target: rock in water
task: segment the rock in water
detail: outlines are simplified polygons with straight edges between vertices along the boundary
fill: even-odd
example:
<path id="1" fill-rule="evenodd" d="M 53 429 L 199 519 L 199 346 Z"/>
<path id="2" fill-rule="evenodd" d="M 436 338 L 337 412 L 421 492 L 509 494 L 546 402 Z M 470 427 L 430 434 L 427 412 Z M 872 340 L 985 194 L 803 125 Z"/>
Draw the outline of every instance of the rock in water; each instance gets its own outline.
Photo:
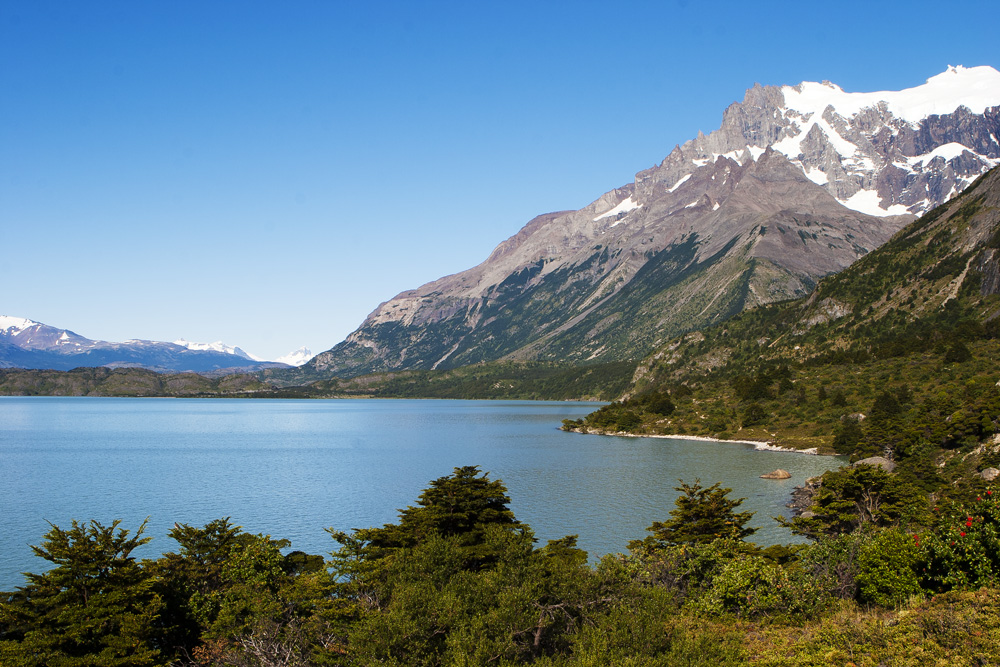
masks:
<path id="1" fill-rule="evenodd" d="M 777 469 L 774 471 L 761 475 L 760 478 L 765 479 L 787 479 L 791 478 L 791 474 L 787 471 L 783 469 Z"/>

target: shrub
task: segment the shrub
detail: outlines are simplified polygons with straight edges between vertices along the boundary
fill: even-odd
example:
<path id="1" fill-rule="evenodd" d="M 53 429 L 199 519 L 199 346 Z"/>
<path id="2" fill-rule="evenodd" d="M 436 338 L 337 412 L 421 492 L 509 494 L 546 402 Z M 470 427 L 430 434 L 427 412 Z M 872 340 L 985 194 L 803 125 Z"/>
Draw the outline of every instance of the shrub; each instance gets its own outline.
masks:
<path id="1" fill-rule="evenodd" d="M 958 505 L 937 513 L 938 523 L 936 531 L 925 539 L 928 552 L 927 585 L 933 590 L 972 589 L 989 586 L 994 587 L 1000 585 L 1000 506 L 992 490 L 988 490 L 969 508 Z"/>
<path id="2" fill-rule="evenodd" d="M 874 535 L 872 539 L 862 545 L 859 553 L 857 581 L 858 587 L 858 597 L 860 601 L 885 607 L 895 607 L 905 602 L 910 597 L 922 592 L 916 568 L 922 557 L 922 549 L 919 544 L 919 536 L 909 535 L 897 527 L 880 531 Z"/>

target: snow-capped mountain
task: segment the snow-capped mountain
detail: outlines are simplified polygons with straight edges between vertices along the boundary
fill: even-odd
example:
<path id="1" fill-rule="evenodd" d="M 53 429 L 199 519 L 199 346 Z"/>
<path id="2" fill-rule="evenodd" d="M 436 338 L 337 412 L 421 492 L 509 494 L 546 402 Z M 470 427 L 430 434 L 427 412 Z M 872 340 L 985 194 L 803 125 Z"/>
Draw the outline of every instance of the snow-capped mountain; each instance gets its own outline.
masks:
<path id="1" fill-rule="evenodd" d="M 920 86 L 900 91 L 850 93 L 829 82 L 804 82 L 796 86 L 756 87 L 748 91 L 742 104 L 735 103 L 725 111 L 721 128 L 706 137 L 699 137 L 678 149 L 666 161 L 682 179 L 690 170 L 690 164 L 701 165 L 725 156 L 743 164 L 760 156 L 767 147 L 781 153 L 845 206 L 871 215 L 920 214 L 947 200 L 991 167 L 1000 165 L 1000 134 L 997 130 L 1000 99 L 1000 72 L 988 66 L 968 68 L 951 67 Z"/>
<path id="2" fill-rule="evenodd" d="M 501 245 L 481 265 L 400 294 L 377 307 L 347 339 L 306 365 L 305 370 L 347 376 L 386 369 L 443 368 L 503 358 L 584 361 L 638 358 L 667 338 L 717 322 L 752 306 L 806 294 L 818 278 L 842 269 L 880 245 L 916 215 L 940 205 L 1000 161 L 1000 73 L 989 67 L 951 67 L 920 86 L 899 92 L 850 93 L 829 82 L 750 88 L 742 101 L 725 109 L 720 129 L 677 146 L 659 165 L 637 173 L 633 182 L 607 192 L 584 209 L 539 215 Z"/>
<path id="3" fill-rule="evenodd" d="M 141 340 L 130 340 L 119 343 L 88 339 L 71 331 L 54 327 L 25 318 L 0 315 L 0 368 L 16 368 L 69 370 L 79 367 L 140 367 L 165 372 L 238 372 L 286 366 L 279 363 L 256 360 L 239 348 L 218 343 L 202 344 L 185 341 L 175 343 Z"/>
<path id="4" fill-rule="evenodd" d="M 312 359 L 315 355 L 307 348 L 303 346 L 288 354 L 280 357 L 275 360 L 276 362 L 285 364 L 296 367 L 302 366 Z"/>
<path id="5" fill-rule="evenodd" d="M 205 351 L 211 351 L 234 355 L 241 358 L 253 361 L 266 361 L 256 356 L 248 353 L 238 347 L 228 345 L 221 341 L 217 341 L 212 343 L 201 343 L 189 341 L 182 338 L 172 342 L 175 344 L 190 350 Z"/>

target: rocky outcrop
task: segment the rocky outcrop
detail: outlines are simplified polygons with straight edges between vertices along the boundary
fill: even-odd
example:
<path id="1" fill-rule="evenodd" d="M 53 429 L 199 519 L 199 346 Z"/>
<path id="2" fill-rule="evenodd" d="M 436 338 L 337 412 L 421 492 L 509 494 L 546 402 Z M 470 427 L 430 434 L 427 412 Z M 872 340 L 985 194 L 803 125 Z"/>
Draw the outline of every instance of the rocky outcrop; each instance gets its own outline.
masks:
<path id="1" fill-rule="evenodd" d="M 854 468 L 864 465 L 876 466 L 881 468 L 887 472 L 891 473 L 895 470 L 896 464 L 892 461 L 884 457 L 875 456 L 863 459 L 853 463 L 851 467 Z"/>
<path id="2" fill-rule="evenodd" d="M 793 488 L 791 501 L 785 505 L 790 508 L 796 516 L 802 516 L 806 518 L 806 514 L 813 503 L 813 499 L 820 489 L 822 482 L 822 478 L 819 476 L 806 479 L 805 484 Z"/>
<path id="3" fill-rule="evenodd" d="M 883 243 L 915 214 L 941 203 L 999 160 L 1000 110 L 983 106 L 977 81 L 996 82 L 995 97 L 1000 98 L 1000 74 L 990 68 L 952 69 L 917 89 L 895 93 L 846 93 L 831 84 L 804 83 L 794 87 L 755 87 L 725 111 L 720 129 L 674 148 L 661 164 L 637 173 L 633 182 L 605 193 L 583 209 L 540 215 L 496 248 L 483 264 L 400 294 L 377 307 L 348 339 L 309 362 L 315 373 L 351 376 L 379 370 L 446 368 L 506 358 L 577 362 L 622 360 L 642 356 L 675 335 L 708 326 L 754 306 L 807 294 L 820 277 L 839 271 Z M 846 316 L 844 304 L 827 303 L 815 322 Z M 906 105 L 915 98 L 936 100 L 926 114 Z"/>
<path id="4" fill-rule="evenodd" d="M 765 479 L 769 479 L 780 480 L 787 479 L 791 478 L 791 474 L 787 471 L 783 469 L 777 469 L 772 472 L 760 475 L 760 478 Z"/>

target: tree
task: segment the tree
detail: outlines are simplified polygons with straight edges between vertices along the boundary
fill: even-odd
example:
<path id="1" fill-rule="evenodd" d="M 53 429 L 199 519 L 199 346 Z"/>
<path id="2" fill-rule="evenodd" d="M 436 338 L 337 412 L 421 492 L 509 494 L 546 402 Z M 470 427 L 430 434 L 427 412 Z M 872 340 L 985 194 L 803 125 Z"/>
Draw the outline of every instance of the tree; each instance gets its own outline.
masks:
<path id="1" fill-rule="evenodd" d="M 0 606 L 0 625 L 4 639 L 0 643 L 0 664 L 30 667 L 71 667 L 89 665 L 132 667 L 159 664 L 159 652 L 153 643 L 156 619 L 161 607 L 160 597 L 153 591 L 153 577 L 131 555 L 134 549 L 150 541 L 149 537 L 141 537 L 146 525 L 145 520 L 132 537 L 127 530 L 118 528 L 120 519 L 107 526 L 95 521 L 83 525 L 74 520 L 68 531 L 52 524 L 40 546 L 31 546 L 35 554 L 53 564 L 53 568 L 43 574 L 26 574 L 28 585 L 7 596 Z"/>
<path id="2" fill-rule="evenodd" d="M 203 631 L 215 620 L 218 610 L 213 602 L 215 594 L 223 587 L 222 572 L 231 550 L 241 532 L 241 527 L 232 525 L 228 517 L 212 521 L 199 528 L 177 523 L 167 534 L 181 546 L 179 552 L 169 552 L 150 565 L 157 577 L 156 587 L 164 602 L 161 626 L 161 642 L 163 650 L 170 655 L 187 655 L 199 642 Z"/>
<path id="3" fill-rule="evenodd" d="M 480 474 L 478 466 L 455 467 L 453 474 L 432 481 L 430 487 L 422 492 L 416 504 L 400 511 L 399 524 L 387 524 L 382 527 L 357 530 L 351 535 L 331 530 L 332 537 L 347 548 L 338 552 L 341 556 L 368 561 L 378 560 L 400 549 L 414 547 L 433 537 L 456 537 L 466 556 L 467 565 L 473 569 L 487 564 L 491 559 L 490 548 L 483 534 L 487 526 L 500 526 L 511 531 L 520 529 L 521 525 L 507 505 L 511 501 L 501 480 L 489 480 L 488 473 Z"/>
<path id="4" fill-rule="evenodd" d="M 965 343 L 959 340 L 952 344 L 945 353 L 944 358 L 944 363 L 963 363 L 972 359 L 973 355 Z"/>
<path id="5" fill-rule="evenodd" d="M 857 467 L 828 472 L 823 475 L 821 487 L 809 509 L 811 515 L 798 517 L 787 523 L 794 532 L 816 539 L 823 535 L 836 535 L 850 533 L 864 525 L 870 524 L 879 527 L 896 526 L 908 519 L 919 519 L 926 510 L 926 502 L 917 488 L 878 466 L 864 464 Z"/>
<path id="6" fill-rule="evenodd" d="M 744 525 L 754 516 L 752 512 L 735 512 L 745 499 L 729 499 L 730 488 L 721 488 L 718 482 L 709 487 L 702 487 L 698 478 L 693 484 L 688 484 L 680 480 L 680 486 L 674 488 L 682 494 L 675 500 L 676 508 L 669 513 L 673 518 L 665 522 L 655 522 L 646 530 L 653 534 L 641 541 L 635 540 L 628 545 L 630 549 L 646 547 L 654 548 L 671 544 L 704 544 L 721 538 L 742 540 L 757 531 Z"/>

